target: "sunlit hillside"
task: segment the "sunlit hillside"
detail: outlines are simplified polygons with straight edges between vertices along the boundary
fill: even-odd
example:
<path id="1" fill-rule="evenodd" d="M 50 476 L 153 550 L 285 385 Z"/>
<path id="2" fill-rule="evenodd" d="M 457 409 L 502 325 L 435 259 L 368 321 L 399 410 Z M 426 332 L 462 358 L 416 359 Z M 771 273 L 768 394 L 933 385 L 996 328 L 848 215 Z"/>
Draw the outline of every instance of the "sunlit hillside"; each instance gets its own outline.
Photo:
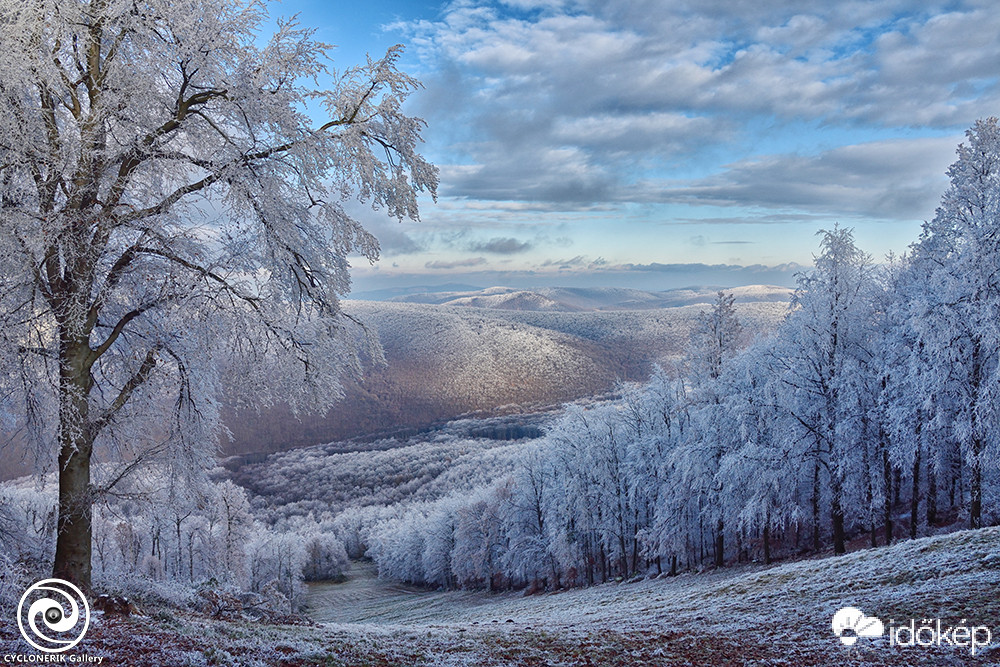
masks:
<path id="1" fill-rule="evenodd" d="M 229 416 L 228 424 L 235 439 L 224 446 L 228 453 L 278 450 L 377 433 L 404 433 L 470 413 L 481 415 L 522 413 L 612 391 L 617 381 L 646 379 L 654 363 L 674 365 L 688 347 L 693 324 L 714 296 L 687 294 L 676 297 L 681 301 L 698 301 L 696 305 L 614 310 L 602 309 L 644 293 L 637 290 L 562 290 L 561 304 L 570 304 L 569 295 L 577 299 L 568 312 L 362 301 L 345 301 L 344 310 L 369 326 L 378 336 L 385 353 L 385 367 L 367 367 L 361 382 L 348 382 L 346 399 L 334 405 L 325 417 L 303 416 L 297 419 L 281 408 Z M 788 290 L 757 286 L 737 289 L 743 302 L 736 305 L 748 333 L 771 331 L 787 311 Z"/>

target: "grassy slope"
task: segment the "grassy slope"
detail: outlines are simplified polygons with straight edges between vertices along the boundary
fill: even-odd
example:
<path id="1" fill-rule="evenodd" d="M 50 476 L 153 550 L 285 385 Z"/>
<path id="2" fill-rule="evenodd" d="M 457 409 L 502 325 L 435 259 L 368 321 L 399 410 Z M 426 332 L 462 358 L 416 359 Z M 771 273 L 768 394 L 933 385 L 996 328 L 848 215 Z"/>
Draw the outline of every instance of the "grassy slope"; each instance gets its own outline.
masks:
<path id="1" fill-rule="evenodd" d="M 1000 660 L 1000 648 L 983 651 L 973 659 L 967 649 L 890 648 L 885 640 L 861 639 L 857 648 L 847 649 L 831 634 L 830 623 L 834 610 L 851 604 L 883 619 L 938 618 L 948 623 L 991 626 L 996 642 L 1000 637 L 1000 527 L 922 539 L 886 548 L 859 551 L 840 557 L 808 560 L 769 567 L 749 566 L 715 572 L 535 596 L 430 593 L 427 607 L 415 603 L 387 624 L 345 624 L 308 627 L 255 625 L 245 622 L 219 622 L 183 614 L 161 612 L 151 618 L 99 619 L 81 646 L 88 654 L 109 656 L 111 665 L 349 665 L 353 667 L 393 665 L 576 665 L 581 666 L 700 665 L 991 665 Z M 0 654 L 18 651 L 8 613 L 0 624 Z"/>

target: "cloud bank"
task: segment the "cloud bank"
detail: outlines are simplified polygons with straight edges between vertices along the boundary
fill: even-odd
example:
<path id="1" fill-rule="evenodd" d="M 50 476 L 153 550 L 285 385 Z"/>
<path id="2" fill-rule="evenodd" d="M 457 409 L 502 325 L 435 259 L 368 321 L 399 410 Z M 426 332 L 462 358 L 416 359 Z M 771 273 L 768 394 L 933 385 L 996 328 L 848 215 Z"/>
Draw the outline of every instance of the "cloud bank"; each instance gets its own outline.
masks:
<path id="1" fill-rule="evenodd" d="M 754 3 L 612 0 L 608 2 L 453 2 L 438 21 L 422 21 L 404 26 L 432 73 L 428 81 L 427 116 L 448 121 L 451 164 L 443 164 L 442 193 L 470 200 L 549 202 L 571 208 L 603 203 L 679 201 L 778 208 L 819 208 L 836 213 L 898 219 L 933 210 L 932 196 L 914 194 L 941 189 L 942 177 L 962 128 L 999 109 L 1000 15 L 986 2 L 762 2 Z"/>

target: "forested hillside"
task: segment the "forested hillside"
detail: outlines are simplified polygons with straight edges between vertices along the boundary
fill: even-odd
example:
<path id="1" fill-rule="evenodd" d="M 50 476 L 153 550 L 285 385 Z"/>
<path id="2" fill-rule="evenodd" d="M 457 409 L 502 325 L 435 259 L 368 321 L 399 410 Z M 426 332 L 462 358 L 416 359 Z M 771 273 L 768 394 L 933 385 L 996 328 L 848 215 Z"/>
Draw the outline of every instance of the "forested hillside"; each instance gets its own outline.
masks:
<path id="1" fill-rule="evenodd" d="M 367 365 L 362 379 L 348 382 L 346 398 L 331 407 L 327 415 L 295 417 L 282 407 L 228 414 L 227 423 L 235 438 L 223 446 L 227 453 L 274 451 L 373 434 L 407 433 L 469 413 L 484 415 L 522 413 L 612 391 L 618 381 L 645 379 L 656 362 L 670 367 L 683 357 L 695 321 L 705 305 L 632 310 L 560 312 L 522 311 L 424 304 L 347 301 L 343 309 L 376 332 L 385 353 L 385 366 Z M 784 292 L 764 288 L 763 293 L 748 288 L 747 302 L 736 306 L 751 333 L 770 331 L 787 312 L 787 301 L 753 300 Z"/>

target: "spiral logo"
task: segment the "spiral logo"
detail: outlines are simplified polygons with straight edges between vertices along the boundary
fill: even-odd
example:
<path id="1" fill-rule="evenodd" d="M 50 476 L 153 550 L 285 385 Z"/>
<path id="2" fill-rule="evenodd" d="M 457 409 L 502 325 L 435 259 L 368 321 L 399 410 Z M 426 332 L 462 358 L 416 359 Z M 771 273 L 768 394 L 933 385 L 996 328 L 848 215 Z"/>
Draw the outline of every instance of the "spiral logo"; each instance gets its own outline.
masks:
<path id="1" fill-rule="evenodd" d="M 70 649 L 82 640 L 89 626 L 90 614 L 88 603 L 81 590 L 71 583 L 60 579 L 41 580 L 28 588 L 22 596 L 17 611 L 18 626 L 24 639 L 32 646 L 41 651 L 49 653 L 58 653 Z"/>

